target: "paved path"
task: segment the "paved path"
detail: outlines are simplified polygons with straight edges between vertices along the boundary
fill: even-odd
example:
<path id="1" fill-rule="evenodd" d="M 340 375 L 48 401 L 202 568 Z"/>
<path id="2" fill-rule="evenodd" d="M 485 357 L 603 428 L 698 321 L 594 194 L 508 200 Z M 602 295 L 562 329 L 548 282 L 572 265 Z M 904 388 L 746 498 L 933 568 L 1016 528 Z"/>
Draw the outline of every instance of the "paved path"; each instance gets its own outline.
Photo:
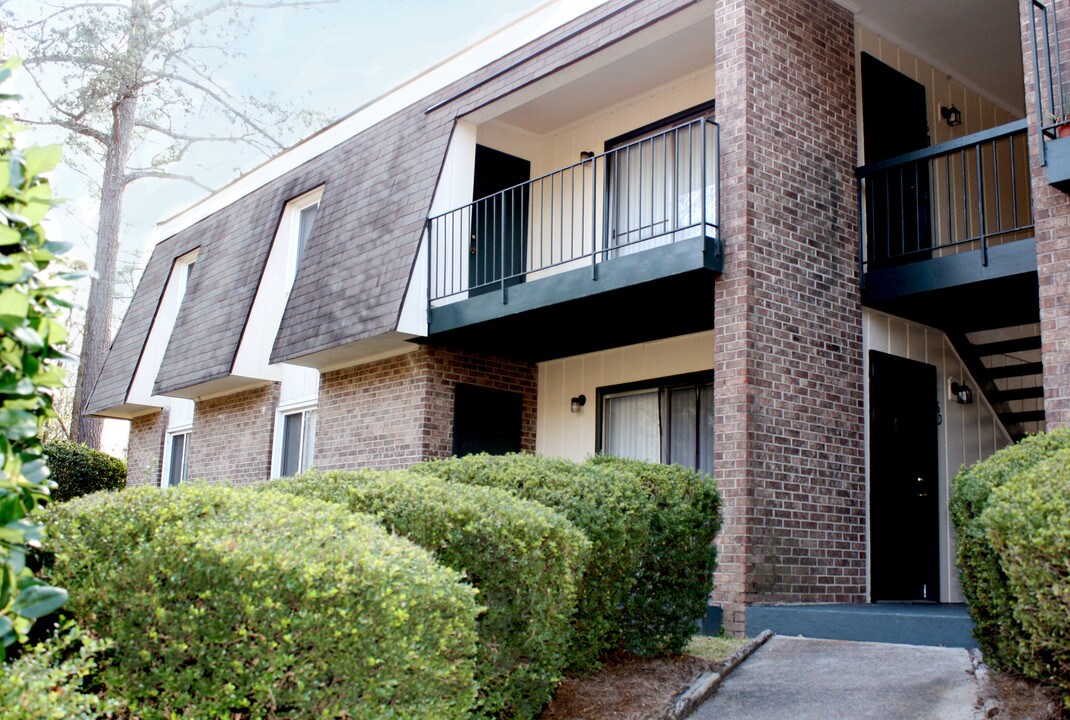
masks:
<path id="1" fill-rule="evenodd" d="M 974 720 L 977 688 L 968 653 L 965 649 L 795 638 L 775 636 L 727 677 L 715 696 L 699 707 L 690 720 Z"/>

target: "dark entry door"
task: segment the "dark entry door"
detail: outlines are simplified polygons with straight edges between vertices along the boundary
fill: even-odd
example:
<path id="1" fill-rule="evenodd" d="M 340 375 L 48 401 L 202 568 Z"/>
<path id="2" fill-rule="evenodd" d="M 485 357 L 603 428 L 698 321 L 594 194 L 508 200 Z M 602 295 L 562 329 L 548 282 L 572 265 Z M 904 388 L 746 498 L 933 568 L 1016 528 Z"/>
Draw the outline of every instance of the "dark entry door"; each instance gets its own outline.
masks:
<path id="1" fill-rule="evenodd" d="M 453 455 L 461 456 L 483 452 L 494 455 L 521 451 L 522 428 L 522 396 L 518 393 L 462 383 L 455 385 L 453 439 Z"/>
<path id="2" fill-rule="evenodd" d="M 528 193 L 528 186 L 516 187 L 530 179 L 530 161 L 477 144 L 473 196 L 477 201 L 473 207 L 472 232 L 469 260 L 469 278 L 470 294 L 476 295 L 500 288 L 504 277 L 506 285 L 522 282 L 525 269 Z"/>
<path id="3" fill-rule="evenodd" d="M 870 499 L 871 596 L 873 601 L 939 601 L 938 542 L 939 505 L 938 498 L 937 416 L 938 412 L 936 367 L 878 352 L 870 351 Z"/>
<path id="4" fill-rule="evenodd" d="M 867 257 L 870 269 L 929 257 L 932 240 L 928 160 L 904 165 L 897 171 L 871 176 L 866 185 L 867 229 Z M 866 53 L 861 55 L 865 161 L 867 165 L 929 147 L 928 108 L 924 86 Z"/>

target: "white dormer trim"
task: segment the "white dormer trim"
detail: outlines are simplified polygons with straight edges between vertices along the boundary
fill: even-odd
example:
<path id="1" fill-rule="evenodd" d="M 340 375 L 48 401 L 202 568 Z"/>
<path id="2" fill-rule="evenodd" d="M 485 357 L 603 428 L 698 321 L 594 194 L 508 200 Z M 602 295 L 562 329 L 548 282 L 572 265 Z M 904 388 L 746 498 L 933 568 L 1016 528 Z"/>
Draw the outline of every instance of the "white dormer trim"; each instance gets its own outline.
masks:
<path id="1" fill-rule="evenodd" d="M 283 378 L 281 364 L 270 365 L 270 355 L 298 269 L 298 239 L 302 211 L 320 203 L 324 187 L 320 186 L 289 201 L 284 208 L 263 272 L 233 364 L 231 375 L 280 382 Z"/>
<path id="2" fill-rule="evenodd" d="M 198 248 L 175 259 L 162 295 L 135 373 L 130 385 L 126 400 L 127 404 L 161 407 L 170 407 L 176 400 L 153 394 L 153 387 L 161 366 L 165 351 L 170 340 L 188 284 L 191 268 L 196 261 L 199 252 Z"/>

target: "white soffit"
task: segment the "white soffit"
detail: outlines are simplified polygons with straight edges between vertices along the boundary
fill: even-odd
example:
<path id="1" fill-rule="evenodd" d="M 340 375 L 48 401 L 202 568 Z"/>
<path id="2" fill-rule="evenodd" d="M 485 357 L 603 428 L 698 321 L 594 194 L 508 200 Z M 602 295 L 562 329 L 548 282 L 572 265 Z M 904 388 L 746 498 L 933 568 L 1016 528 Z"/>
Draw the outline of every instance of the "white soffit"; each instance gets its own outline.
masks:
<path id="1" fill-rule="evenodd" d="M 289 149 L 269 160 L 182 212 L 160 223 L 157 227 L 158 239 L 165 239 L 190 226 L 291 170 L 333 148 L 368 128 L 499 58 L 533 41 L 564 24 L 603 4 L 607 0 L 550 0 L 529 13 L 409 80 Z"/>

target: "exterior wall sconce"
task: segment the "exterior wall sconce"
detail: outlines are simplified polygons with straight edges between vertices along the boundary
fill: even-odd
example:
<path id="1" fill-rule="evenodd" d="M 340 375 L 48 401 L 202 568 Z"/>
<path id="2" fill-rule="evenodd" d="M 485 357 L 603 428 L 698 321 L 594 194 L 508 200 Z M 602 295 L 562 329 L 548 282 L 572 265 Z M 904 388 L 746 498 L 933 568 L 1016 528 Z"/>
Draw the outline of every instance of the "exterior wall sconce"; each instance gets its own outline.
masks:
<path id="1" fill-rule="evenodd" d="M 585 160 L 593 158 L 596 154 L 592 151 L 580 151 L 580 159 Z"/>
<path id="2" fill-rule="evenodd" d="M 586 402 L 586 397 L 582 394 L 571 398 L 570 403 L 570 411 L 573 413 L 579 413 Z"/>
<path id="3" fill-rule="evenodd" d="M 950 387 L 951 392 L 955 397 L 958 403 L 964 405 L 973 404 L 973 393 L 970 387 L 963 383 L 952 381 Z"/>
<path id="4" fill-rule="evenodd" d="M 940 111 L 942 117 L 951 128 L 962 124 L 962 112 L 953 104 L 949 107 L 942 106 Z"/>

